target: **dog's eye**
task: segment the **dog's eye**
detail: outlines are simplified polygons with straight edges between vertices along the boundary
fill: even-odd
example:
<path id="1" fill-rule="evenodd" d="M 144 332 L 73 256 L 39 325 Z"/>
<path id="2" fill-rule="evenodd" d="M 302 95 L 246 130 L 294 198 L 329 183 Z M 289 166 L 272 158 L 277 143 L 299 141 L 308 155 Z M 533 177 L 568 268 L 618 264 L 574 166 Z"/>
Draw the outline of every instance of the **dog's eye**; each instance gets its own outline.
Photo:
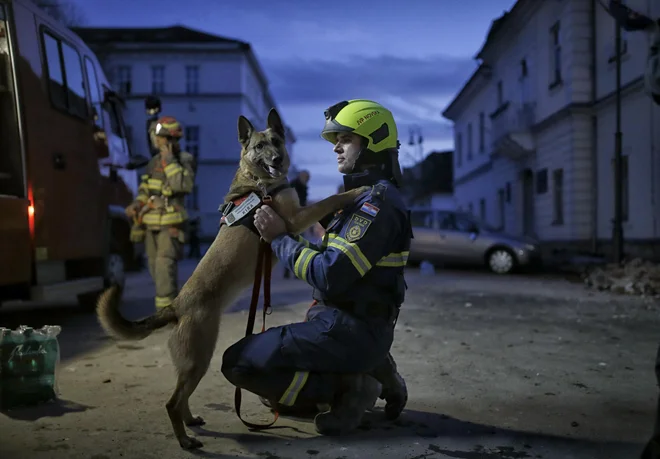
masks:
<path id="1" fill-rule="evenodd" d="M 260 142 L 256 144 L 255 147 L 256 150 L 261 151 L 263 149 L 264 145 L 262 142 Z"/>

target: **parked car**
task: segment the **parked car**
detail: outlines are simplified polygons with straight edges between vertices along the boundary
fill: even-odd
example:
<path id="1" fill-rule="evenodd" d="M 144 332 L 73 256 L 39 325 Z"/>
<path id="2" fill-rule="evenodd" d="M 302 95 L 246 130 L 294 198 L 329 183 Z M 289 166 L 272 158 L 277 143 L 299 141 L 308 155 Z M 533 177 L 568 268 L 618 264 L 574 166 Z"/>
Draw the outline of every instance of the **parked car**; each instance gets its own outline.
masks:
<path id="1" fill-rule="evenodd" d="M 541 258 L 538 241 L 525 237 L 511 235 L 495 229 L 468 213 L 451 210 L 416 209 L 411 211 L 414 237 L 411 244 L 409 264 L 417 264 L 425 260 L 435 263 L 461 265 L 486 266 L 493 272 L 499 274 L 507 274 L 518 268 L 540 264 Z"/>

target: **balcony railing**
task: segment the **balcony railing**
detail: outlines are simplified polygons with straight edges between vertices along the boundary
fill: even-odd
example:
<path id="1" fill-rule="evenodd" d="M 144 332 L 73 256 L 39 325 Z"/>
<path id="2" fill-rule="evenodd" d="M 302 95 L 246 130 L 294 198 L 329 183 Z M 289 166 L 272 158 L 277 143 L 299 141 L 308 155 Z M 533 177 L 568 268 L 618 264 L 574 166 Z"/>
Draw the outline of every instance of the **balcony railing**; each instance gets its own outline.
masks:
<path id="1" fill-rule="evenodd" d="M 519 158 L 530 152 L 534 149 L 533 144 L 533 137 L 531 133 L 531 128 L 537 123 L 536 108 L 536 102 L 529 102 L 520 104 L 511 104 L 495 116 L 491 121 L 491 130 L 492 152 L 494 155 L 511 157 L 512 158 Z"/>
<path id="2" fill-rule="evenodd" d="M 494 142 L 501 137 L 514 133 L 529 131 L 536 122 L 536 103 L 531 102 L 520 104 L 511 104 L 504 110 L 491 120 L 491 126 L 492 138 Z"/>

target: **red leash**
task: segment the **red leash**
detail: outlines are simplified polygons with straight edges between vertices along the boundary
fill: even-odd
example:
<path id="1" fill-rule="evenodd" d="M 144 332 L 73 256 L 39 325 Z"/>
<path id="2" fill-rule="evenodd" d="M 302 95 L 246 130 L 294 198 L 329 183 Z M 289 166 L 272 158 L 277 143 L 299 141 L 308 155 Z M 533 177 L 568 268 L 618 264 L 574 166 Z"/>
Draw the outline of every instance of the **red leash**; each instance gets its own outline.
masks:
<path id="1" fill-rule="evenodd" d="M 247 323 L 245 336 L 252 336 L 256 318 L 262 275 L 264 279 L 264 300 L 263 311 L 262 334 L 265 330 L 266 315 L 270 314 L 271 310 L 271 280 L 272 258 L 272 251 L 269 243 L 260 239 L 257 260 L 257 264 L 255 272 L 252 294 Z M 242 390 L 236 386 L 234 399 L 236 414 L 244 425 L 251 429 L 261 430 L 269 428 L 276 422 L 279 417 L 279 413 L 275 411 L 274 419 L 268 424 L 255 424 L 244 420 L 241 415 Z M 270 196 L 266 196 L 262 199 L 264 203 L 269 203 L 271 200 Z"/>

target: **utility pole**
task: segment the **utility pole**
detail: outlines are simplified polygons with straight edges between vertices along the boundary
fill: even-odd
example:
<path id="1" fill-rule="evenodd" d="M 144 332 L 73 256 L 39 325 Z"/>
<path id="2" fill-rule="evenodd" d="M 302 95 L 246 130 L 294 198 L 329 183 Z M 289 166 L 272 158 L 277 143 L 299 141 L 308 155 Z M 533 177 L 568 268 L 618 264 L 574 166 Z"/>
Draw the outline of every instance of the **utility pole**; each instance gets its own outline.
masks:
<path id="1" fill-rule="evenodd" d="M 622 143 L 621 120 L 621 54 L 622 50 L 621 35 L 621 25 L 619 20 L 615 20 L 615 42 L 616 76 L 615 105 L 616 129 L 615 133 L 614 166 L 614 212 L 612 241 L 613 245 L 613 261 L 618 264 L 622 263 L 623 257 L 623 221 L 622 166 Z"/>

